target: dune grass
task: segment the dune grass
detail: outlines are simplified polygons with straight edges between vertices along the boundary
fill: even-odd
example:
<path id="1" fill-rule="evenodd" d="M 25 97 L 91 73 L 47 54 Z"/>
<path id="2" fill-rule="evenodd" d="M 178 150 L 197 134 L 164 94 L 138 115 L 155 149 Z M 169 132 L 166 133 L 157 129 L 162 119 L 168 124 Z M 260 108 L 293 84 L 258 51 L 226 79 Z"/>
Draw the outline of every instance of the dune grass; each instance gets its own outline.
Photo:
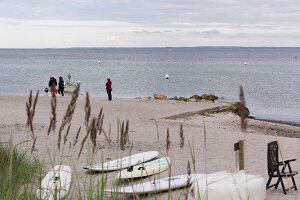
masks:
<path id="1" fill-rule="evenodd" d="M 33 158 L 27 151 L 23 152 L 14 147 L 11 144 L 7 146 L 5 145 L 0 145 L 0 199 L 6 200 L 13 199 L 34 199 L 34 193 L 31 192 L 31 185 L 36 181 L 34 177 L 38 177 L 42 169 L 41 163 Z"/>

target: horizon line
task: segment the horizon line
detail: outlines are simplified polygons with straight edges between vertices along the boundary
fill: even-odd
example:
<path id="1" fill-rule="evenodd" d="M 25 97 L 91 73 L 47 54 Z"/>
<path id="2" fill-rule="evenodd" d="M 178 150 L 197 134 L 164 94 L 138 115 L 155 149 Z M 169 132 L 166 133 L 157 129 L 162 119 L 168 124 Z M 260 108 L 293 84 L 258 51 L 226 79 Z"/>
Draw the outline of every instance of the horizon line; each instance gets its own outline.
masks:
<path id="1" fill-rule="evenodd" d="M 25 50 L 30 49 L 35 50 L 57 49 L 118 49 L 129 49 L 156 48 L 300 48 L 300 46 L 160 46 L 154 47 L 149 46 L 141 47 L 100 47 L 90 47 L 86 46 L 78 47 L 74 46 L 76 47 L 38 47 L 34 48 L 30 47 L 0 47 L 0 50 L 18 49 L 23 50 L 21 49 Z"/>

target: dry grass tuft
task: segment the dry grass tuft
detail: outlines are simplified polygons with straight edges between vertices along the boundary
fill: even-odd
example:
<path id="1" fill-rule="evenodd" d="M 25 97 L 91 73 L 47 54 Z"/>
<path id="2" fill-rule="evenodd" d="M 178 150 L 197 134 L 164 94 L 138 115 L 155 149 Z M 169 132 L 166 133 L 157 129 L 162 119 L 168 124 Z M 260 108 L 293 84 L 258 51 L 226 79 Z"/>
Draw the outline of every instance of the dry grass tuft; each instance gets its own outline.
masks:
<path id="1" fill-rule="evenodd" d="M 87 131 L 86 135 L 83 139 L 81 143 L 81 147 L 78 155 L 78 159 L 79 159 L 83 149 L 85 143 L 89 135 L 90 131 Z"/>
<path id="2" fill-rule="evenodd" d="M 89 127 L 89 121 L 91 114 L 91 106 L 89 98 L 89 94 L 90 93 L 86 92 L 86 97 L 85 112 L 85 123 L 87 130 Z"/>
<path id="3" fill-rule="evenodd" d="M 97 130 L 96 127 L 96 121 L 95 117 L 93 117 L 90 124 L 90 129 L 89 127 L 90 131 L 90 140 L 92 141 L 93 147 L 93 153 L 95 153 L 96 147 Z"/>
<path id="4" fill-rule="evenodd" d="M 126 124 L 126 126 L 124 121 L 123 121 L 120 126 L 120 146 L 121 150 L 125 150 L 125 146 L 129 141 L 129 137 L 128 132 L 129 134 L 129 119 L 128 121 L 127 119 Z"/>
<path id="5" fill-rule="evenodd" d="M 27 120 L 27 126 L 30 126 L 31 120 L 32 122 L 31 115 L 32 100 L 32 91 L 30 91 L 29 98 L 28 102 L 26 102 L 26 106 Z"/>
<path id="6" fill-rule="evenodd" d="M 246 105 L 245 98 L 243 90 L 243 88 L 244 87 L 240 86 L 240 95 L 239 93 L 240 102 L 239 115 L 241 119 L 241 129 L 244 133 L 246 131 L 247 123 L 246 119 L 247 117 Z"/>
<path id="7" fill-rule="evenodd" d="M 157 143 L 158 147 L 157 145 L 157 151 L 160 151 L 160 135 L 157 121 L 155 120 L 156 129 L 157 133 Z"/>
<path id="8" fill-rule="evenodd" d="M 75 146 L 77 144 L 79 136 L 79 134 L 81 130 L 81 126 L 80 126 L 77 132 L 73 146 Z"/>
<path id="9" fill-rule="evenodd" d="M 93 127 L 95 127 L 95 122 L 94 118 L 93 118 L 90 123 L 91 110 L 91 106 L 89 98 L 89 96 L 88 92 L 86 92 L 86 96 L 85 113 L 85 122 L 86 130 L 86 134 L 81 143 L 81 146 L 80 151 L 78 155 L 78 159 L 79 159 L 83 149 L 85 143 L 88 138 L 89 134 L 90 134 Z M 95 136 L 90 136 L 91 140 Z"/>
<path id="10" fill-rule="evenodd" d="M 103 109 L 102 107 L 98 115 L 96 122 L 96 131 L 98 132 L 99 136 L 103 130 L 103 124 L 104 118 Z"/>
<path id="11" fill-rule="evenodd" d="M 76 105 L 76 102 L 78 98 L 80 89 L 80 85 L 77 85 L 74 92 L 73 93 L 71 100 L 69 104 L 62 120 L 61 125 L 59 129 L 57 145 L 58 145 L 58 149 L 60 150 L 61 138 L 62 132 L 64 129 L 66 125 L 71 123 L 72 117 L 74 113 Z"/>
<path id="12" fill-rule="evenodd" d="M 32 101 L 32 91 L 30 91 L 29 99 L 27 103 L 26 101 L 26 105 L 27 121 L 27 127 L 28 125 L 32 134 L 31 136 L 33 140 L 35 138 L 33 125 L 33 121 L 36 107 L 36 105 L 38 101 L 39 90 L 38 92 L 37 90 L 36 96 L 33 102 Z"/>
<path id="13" fill-rule="evenodd" d="M 208 173 L 207 168 L 207 135 L 205 121 L 203 122 L 204 136 L 204 155 L 205 167 L 205 171 L 206 175 Z M 207 182 L 207 179 L 206 180 Z M 207 186 L 207 183 L 206 184 Z"/>
<path id="14" fill-rule="evenodd" d="M 194 172 L 196 172 L 196 168 L 195 163 L 196 163 L 195 154 L 194 143 L 191 144 L 193 144 L 192 147 L 189 141 L 189 146 L 191 154 L 192 161 L 193 167 Z"/>
<path id="15" fill-rule="evenodd" d="M 50 133 L 52 128 L 53 132 L 54 131 L 56 127 L 56 121 L 57 123 L 56 117 L 56 113 L 57 101 L 55 93 L 53 91 L 51 99 L 51 111 L 52 117 L 50 117 L 50 124 L 48 128 L 48 136 Z"/>
<path id="16" fill-rule="evenodd" d="M 167 132 L 166 145 L 166 152 L 168 156 L 168 154 L 170 147 L 170 143 L 171 145 L 170 139 L 169 128 L 167 128 Z"/>
<path id="17" fill-rule="evenodd" d="M 64 136 L 64 146 L 66 144 L 69 133 L 71 126 L 71 124 L 69 124 L 67 130 L 66 129 L 66 134 Z"/>
<path id="18" fill-rule="evenodd" d="M 181 123 L 179 132 L 180 138 L 180 148 L 182 149 L 184 146 L 184 137 L 183 126 Z"/>
<path id="19" fill-rule="evenodd" d="M 35 136 L 31 149 L 31 152 L 32 154 L 35 149 L 35 146 L 37 138 L 37 136 Z"/>
<path id="20" fill-rule="evenodd" d="M 188 161 L 187 164 L 187 175 L 188 173 L 187 185 L 186 189 L 185 198 L 187 200 L 188 199 L 188 195 L 189 189 L 190 188 L 192 184 L 190 174 L 191 176 L 191 172 L 190 161 Z"/>

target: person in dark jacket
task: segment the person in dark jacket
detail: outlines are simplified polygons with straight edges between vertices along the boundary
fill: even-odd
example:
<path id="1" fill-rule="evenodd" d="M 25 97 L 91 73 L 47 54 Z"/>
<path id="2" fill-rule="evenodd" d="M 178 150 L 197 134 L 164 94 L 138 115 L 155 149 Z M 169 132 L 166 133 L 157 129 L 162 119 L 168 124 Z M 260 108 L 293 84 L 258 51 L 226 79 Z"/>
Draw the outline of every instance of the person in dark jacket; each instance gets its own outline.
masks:
<path id="1" fill-rule="evenodd" d="M 58 89 L 58 93 L 62 95 L 63 97 L 64 95 L 64 81 L 62 77 L 60 75 L 59 80 L 58 86 L 59 84 Z"/>
<path id="2" fill-rule="evenodd" d="M 112 99 L 112 93 L 111 95 L 112 89 L 112 83 L 110 79 L 108 77 L 106 84 L 106 89 L 108 96 L 108 100 L 111 101 Z"/>

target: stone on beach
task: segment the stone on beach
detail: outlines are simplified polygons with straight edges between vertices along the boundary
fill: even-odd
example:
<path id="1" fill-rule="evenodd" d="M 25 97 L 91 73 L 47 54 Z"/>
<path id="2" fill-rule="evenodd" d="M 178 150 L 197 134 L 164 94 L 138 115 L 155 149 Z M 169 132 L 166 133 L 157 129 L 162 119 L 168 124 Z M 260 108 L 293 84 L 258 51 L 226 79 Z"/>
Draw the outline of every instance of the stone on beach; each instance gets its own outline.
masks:
<path id="1" fill-rule="evenodd" d="M 167 100 L 168 98 L 166 95 L 162 94 L 154 94 L 153 97 L 154 95 L 154 99 L 163 100 Z"/>

